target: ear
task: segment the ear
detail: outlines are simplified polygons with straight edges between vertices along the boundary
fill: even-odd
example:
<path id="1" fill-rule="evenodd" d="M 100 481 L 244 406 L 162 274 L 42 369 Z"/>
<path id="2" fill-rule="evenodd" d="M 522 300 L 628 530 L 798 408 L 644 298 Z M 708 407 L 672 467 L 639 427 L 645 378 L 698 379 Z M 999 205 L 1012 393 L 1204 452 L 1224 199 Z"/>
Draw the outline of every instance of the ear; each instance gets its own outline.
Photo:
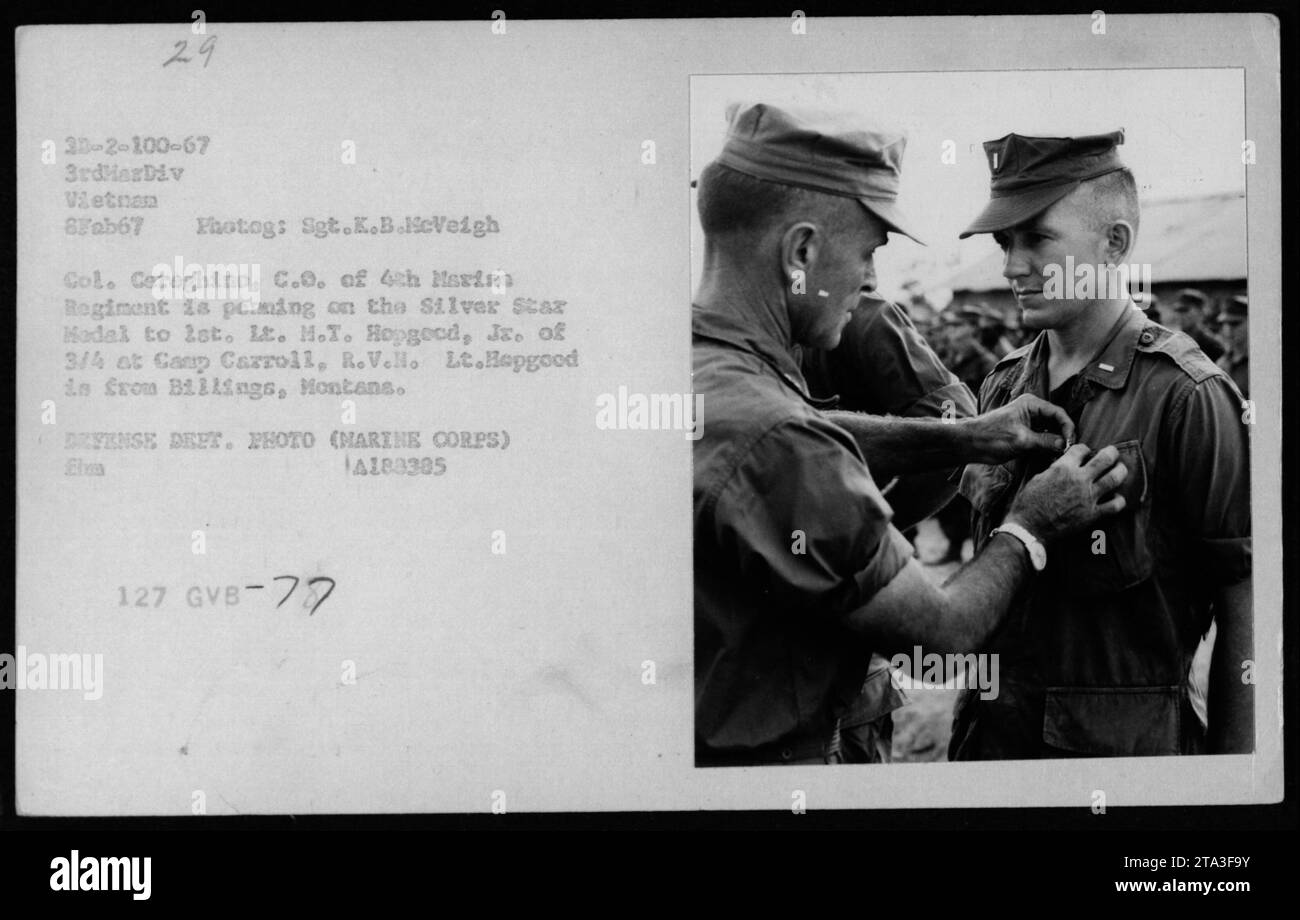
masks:
<path id="1" fill-rule="evenodd" d="M 1136 231 L 1128 221 L 1118 220 L 1110 224 L 1106 232 L 1105 248 L 1106 258 L 1109 264 L 1117 265 L 1125 263 L 1132 252 L 1136 239 Z"/>
<path id="2" fill-rule="evenodd" d="M 782 235 L 780 242 L 780 254 L 782 271 L 787 294 L 803 293 L 809 284 L 808 278 L 815 264 L 821 241 L 821 237 L 816 225 L 810 222 L 804 221 L 790 226 Z M 801 280 L 803 284 L 795 284 Z"/>

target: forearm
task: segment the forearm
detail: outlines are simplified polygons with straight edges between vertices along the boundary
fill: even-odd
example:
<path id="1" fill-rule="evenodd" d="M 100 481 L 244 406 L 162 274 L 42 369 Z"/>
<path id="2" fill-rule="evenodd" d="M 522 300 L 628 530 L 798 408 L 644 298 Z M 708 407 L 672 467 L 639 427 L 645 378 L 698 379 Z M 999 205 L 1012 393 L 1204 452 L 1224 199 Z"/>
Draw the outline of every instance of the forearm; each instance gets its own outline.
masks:
<path id="1" fill-rule="evenodd" d="M 880 482 L 904 472 L 918 472 L 952 468 L 974 459 L 974 432 L 970 420 L 912 419 L 834 410 L 824 413 L 828 418 L 851 435 L 857 443 L 874 477 Z"/>
<path id="2" fill-rule="evenodd" d="M 942 587 L 946 603 L 946 627 L 952 647 L 941 649 L 945 652 L 966 653 L 980 649 L 1001 622 L 1017 594 L 1033 573 L 1026 548 L 1018 539 L 1007 534 L 996 534 L 986 545 L 981 553 L 969 563 L 958 570 Z"/>
<path id="3" fill-rule="evenodd" d="M 1245 663 L 1249 661 L 1253 670 L 1252 580 L 1248 578 L 1242 582 L 1220 588 L 1215 597 L 1215 618 L 1218 625 L 1208 687 L 1208 748 L 1211 753 L 1251 753 L 1254 749 L 1254 701 L 1253 684 L 1242 680 L 1246 673 Z"/>
<path id="4" fill-rule="evenodd" d="M 910 651 L 915 644 L 940 654 L 967 654 L 982 647 L 1004 616 L 1019 589 L 1033 572 L 1023 545 L 1015 538 L 1001 533 L 992 538 L 981 553 L 941 587 L 934 585 L 913 560 L 865 606 L 849 615 L 849 626 L 871 634 L 880 644 L 881 652 Z"/>

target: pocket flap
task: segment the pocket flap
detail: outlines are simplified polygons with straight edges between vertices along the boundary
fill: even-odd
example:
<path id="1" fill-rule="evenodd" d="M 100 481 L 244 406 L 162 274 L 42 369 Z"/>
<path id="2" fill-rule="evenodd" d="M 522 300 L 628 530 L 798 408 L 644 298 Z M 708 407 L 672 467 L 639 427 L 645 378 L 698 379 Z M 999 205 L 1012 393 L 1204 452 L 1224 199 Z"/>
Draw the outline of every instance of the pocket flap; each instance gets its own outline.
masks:
<path id="1" fill-rule="evenodd" d="M 1043 733 L 1044 742 L 1061 750 L 1090 755 L 1123 756 L 1171 755 L 1179 753 L 1179 737 L 1180 699 L 1178 686 L 1161 687 L 1069 688 L 1046 688 Z"/>
<path id="2" fill-rule="evenodd" d="M 1057 555 L 1067 582 L 1082 595 L 1093 596 L 1126 590 L 1148 579 L 1154 570 L 1155 556 L 1150 545 L 1150 524 L 1151 506 L 1146 465 L 1139 440 L 1128 440 L 1115 445 L 1127 472 L 1125 480 L 1115 492 L 1125 498 L 1125 508 L 1116 515 L 1100 520 L 1091 528 L 1066 539 L 1059 545 Z"/>
<path id="3" fill-rule="evenodd" d="M 1125 513 L 1136 511 L 1139 505 L 1145 500 L 1147 492 L 1147 479 L 1145 463 L 1139 440 L 1130 440 L 1115 444 L 1120 459 L 1127 471 L 1126 479 L 1116 492 L 1124 497 L 1126 502 Z"/>

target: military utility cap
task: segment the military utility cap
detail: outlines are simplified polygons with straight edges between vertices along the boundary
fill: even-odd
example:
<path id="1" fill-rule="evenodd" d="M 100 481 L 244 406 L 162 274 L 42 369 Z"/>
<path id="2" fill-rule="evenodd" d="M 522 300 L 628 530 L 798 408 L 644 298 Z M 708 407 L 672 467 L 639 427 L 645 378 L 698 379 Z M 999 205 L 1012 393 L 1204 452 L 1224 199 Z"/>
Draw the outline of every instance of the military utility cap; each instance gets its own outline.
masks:
<path id="1" fill-rule="evenodd" d="M 1227 322 L 1238 322 L 1246 320 L 1248 315 L 1248 307 L 1247 296 L 1237 295 L 1228 300 L 1224 305 L 1216 320 L 1220 324 Z"/>
<path id="2" fill-rule="evenodd" d="M 1174 297 L 1176 311 L 1185 309 L 1189 306 L 1203 310 L 1209 303 L 1209 297 L 1199 289 L 1181 289 Z"/>
<path id="3" fill-rule="evenodd" d="M 726 109 L 729 125 L 725 144 L 716 162 L 754 178 L 855 199 L 890 229 L 922 242 L 909 228 L 911 224 L 896 206 L 906 136 L 877 129 L 851 113 L 834 113 L 798 108 L 779 108 L 764 103 L 743 105 L 735 102 Z"/>
<path id="4" fill-rule="evenodd" d="M 1012 133 L 983 144 L 991 174 L 991 199 L 979 216 L 958 236 L 963 239 L 976 234 L 1005 230 L 1032 218 L 1073 191 L 1080 183 L 1124 168 L 1116 149 L 1124 140 L 1123 129 L 1111 133 L 1070 138 L 1029 137 Z"/>

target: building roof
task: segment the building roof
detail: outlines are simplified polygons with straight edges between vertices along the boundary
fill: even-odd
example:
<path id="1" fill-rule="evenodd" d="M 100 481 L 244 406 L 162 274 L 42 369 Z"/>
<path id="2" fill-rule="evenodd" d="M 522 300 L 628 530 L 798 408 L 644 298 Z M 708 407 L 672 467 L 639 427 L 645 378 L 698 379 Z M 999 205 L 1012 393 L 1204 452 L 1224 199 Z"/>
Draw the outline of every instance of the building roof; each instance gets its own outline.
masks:
<path id="1" fill-rule="evenodd" d="M 1219 280 L 1240 281 L 1246 279 L 1246 203 L 1243 195 L 1237 192 L 1143 203 L 1137 245 L 1131 261 L 1135 263 L 1151 263 L 1151 283 L 1158 285 Z M 992 251 L 985 257 L 954 274 L 942 286 L 957 292 L 988 292 L 1008 289 L 1008 283 L 1002 275 L 1003 260 L 1001 251 Z"/>

